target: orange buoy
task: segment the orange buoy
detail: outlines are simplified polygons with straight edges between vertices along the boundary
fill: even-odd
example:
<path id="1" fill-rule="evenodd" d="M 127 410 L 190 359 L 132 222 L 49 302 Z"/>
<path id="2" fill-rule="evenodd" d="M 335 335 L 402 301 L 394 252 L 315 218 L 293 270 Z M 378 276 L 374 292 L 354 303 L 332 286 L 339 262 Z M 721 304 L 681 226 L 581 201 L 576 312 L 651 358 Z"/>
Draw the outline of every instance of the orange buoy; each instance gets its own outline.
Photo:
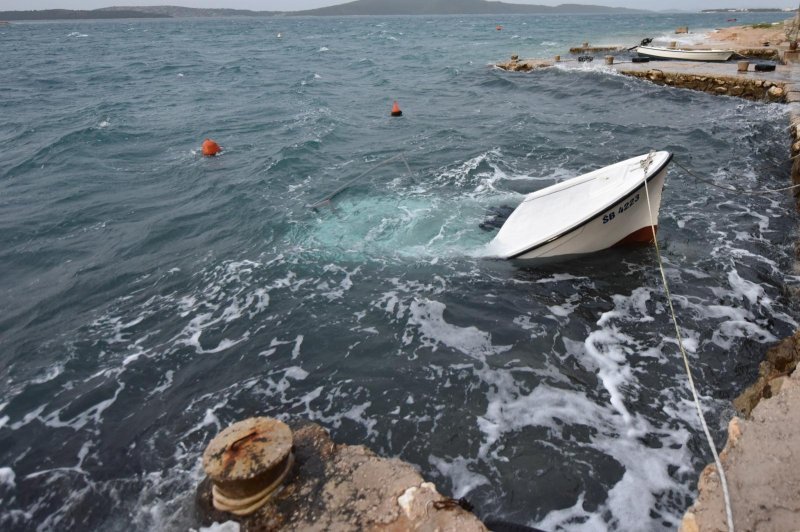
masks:
<path id="1" fill-rule="evenodd" d="M 396 117 L 402 116 L 402 112 L 399 107 L 397 101 L 394 101 L 391 113 L 391 116 Z"/>
<path id="2" fill-rule="evenodd" d="M 203 156 L 215 156 L 221 152 L 221 147 L 214 141 L 210 139 L 206 138 L 202 145 L 202 150 Z"/>
<path id="3" fill-rule="evenodd" d="M 496 28 L 497 31 L 500 31 L 504 28 L 500 25 L 497 25 Z"/>

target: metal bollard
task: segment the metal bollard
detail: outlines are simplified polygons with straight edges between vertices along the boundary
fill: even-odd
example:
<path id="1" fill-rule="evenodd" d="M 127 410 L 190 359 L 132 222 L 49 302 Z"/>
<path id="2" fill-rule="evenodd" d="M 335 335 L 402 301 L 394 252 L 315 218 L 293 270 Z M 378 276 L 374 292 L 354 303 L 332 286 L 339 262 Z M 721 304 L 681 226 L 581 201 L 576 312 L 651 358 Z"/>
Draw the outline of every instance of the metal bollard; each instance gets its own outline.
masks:
<path id="1" fill-rule="evenodd" d="M 209 443 L 203 455 L 203 466 L 206 473 L 213 483 L 212 493 L 214 509 L 240 516 L 248 515 L 263 507 L 291 470 L 294 460 L 292 452 L 293 438 L 291 429 L 284 423 L 276 419 L 265 417 L 257 417 L 235 423 L 224 430 Z"/>

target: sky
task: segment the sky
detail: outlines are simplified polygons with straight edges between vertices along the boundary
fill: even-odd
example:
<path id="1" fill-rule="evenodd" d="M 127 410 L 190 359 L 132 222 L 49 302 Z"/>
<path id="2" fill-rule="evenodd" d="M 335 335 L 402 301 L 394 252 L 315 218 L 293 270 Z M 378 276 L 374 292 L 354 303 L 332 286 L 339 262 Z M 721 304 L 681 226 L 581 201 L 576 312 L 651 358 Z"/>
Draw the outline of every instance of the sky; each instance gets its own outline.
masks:
<path id="1" fill-rule="evenodd" d="M 0 0 L 0 10 L 65 9 L 92 9 L 117 5 L 133 6 L 138 5 L 177 5 L 189 7 L 217 7 L 272 11 L 284 11 L 308 9 L 345 3 L 350 0 Z M 508 3 L 548 5 L 557 5 L 563 3 L 577 3 L 656 10 L 656 11 L 674 9 L 693 11 L 716 8 L 766 7 L 791 8 L 799 7 L 796 0 L 559 0 L 555 1 L 543 0 L 502 0 Z"/>

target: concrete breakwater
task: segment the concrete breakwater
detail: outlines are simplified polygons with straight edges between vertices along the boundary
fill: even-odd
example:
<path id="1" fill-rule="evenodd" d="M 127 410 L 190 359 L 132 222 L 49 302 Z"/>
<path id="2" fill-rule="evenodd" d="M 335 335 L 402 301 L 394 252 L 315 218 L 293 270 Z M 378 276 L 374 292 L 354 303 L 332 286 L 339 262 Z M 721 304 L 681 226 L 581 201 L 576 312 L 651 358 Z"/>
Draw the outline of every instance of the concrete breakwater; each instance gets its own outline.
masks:
<path id="1" fill-rule="evenodd" d="M 655 68 L 650 68 L 646 70 L 638 70 L 619 68 L 619 72 L 629 76 L 647 80 L 660 85 L 664 85 L 722 95 L 734 96 L 757 101 L 778 102 L 784 102 L 787 94 L 786 84 L 784 82 L 753 78 L 748 79 L 743 77 L 700 74 L 677 72 Z"/>

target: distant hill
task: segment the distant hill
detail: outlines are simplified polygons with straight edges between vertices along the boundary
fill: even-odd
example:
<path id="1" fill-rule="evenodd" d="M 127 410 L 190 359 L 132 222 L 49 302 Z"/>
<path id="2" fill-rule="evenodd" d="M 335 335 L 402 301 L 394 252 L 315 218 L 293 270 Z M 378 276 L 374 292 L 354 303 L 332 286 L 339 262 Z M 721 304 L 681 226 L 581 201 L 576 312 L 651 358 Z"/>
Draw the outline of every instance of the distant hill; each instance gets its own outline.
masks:
<path id="1" fill-rule="evenodd" d="M 112 7 L 101 8 L 95 11 L 107 12 L 134 11 L 163 16 L 179 18 L 196 17 L 225 17 L 234 16 L 253 17 L 277 15 L 283 13 L 274 11 L 259 11 L 219 8 L 193 8 L 178 6 L 116 6 Z"/>
<path id="2" fill-rule="evenodd" d="M 99 10 L 83 11 L 85 10 L 70 10 L 60 9 L 25 11 L 0 11 L 0 20 L 14 21 L 35 20 L 67 20 L 90 19 L 145 18 L 166 18 L 168 15 L 152 14 L 134 10 L 131 8 L 110 12 L 106 12 Z"/>
<path id="3" fill-rule="evenodd" d="M 536 14 L 557 13 L 578 14 L 601 13 L 643 13 L 648 11 L 623 8 L 615 8 L 595 5 L 565 4 L 550 6 L 506 3 L 497 1 L 473 0 L 358 0 L 348 3 L 310 10 L 289 12 L 288 15 L 320 16 L 375 15 L 438 15 L 461 14 Z"/>
<path id="4" fill-rule="evenodd" d="M 705 9 L 700 12 L 705 13 L 765 13 L 791 11 L 795 11 L 794 9 L 772 8 L 719 8 L 717 9 Z"/>
<path id="5" fill-rule="evenodd" d="M 0 20 L 56 20 L 89 19 L 150 18 L 229 17 L 256 17 L 280 15 L 303 16 L 398 15 L 455 15 L 478 14 L 545 14 L 554 13 L 577 14 L 608 13 L 645 13 L 649 11 L 591 5 L 565 4 L 550 6 L 506 3 L 497 1 L 475 0 L 357 0 L 348 3 L 317 9 L 287 12 L 246 10 L 219 8 L 192 8 L 177 6 L 116 6 L 87 11 L 58 9 L 34 11 L 0 11 Z"/>

